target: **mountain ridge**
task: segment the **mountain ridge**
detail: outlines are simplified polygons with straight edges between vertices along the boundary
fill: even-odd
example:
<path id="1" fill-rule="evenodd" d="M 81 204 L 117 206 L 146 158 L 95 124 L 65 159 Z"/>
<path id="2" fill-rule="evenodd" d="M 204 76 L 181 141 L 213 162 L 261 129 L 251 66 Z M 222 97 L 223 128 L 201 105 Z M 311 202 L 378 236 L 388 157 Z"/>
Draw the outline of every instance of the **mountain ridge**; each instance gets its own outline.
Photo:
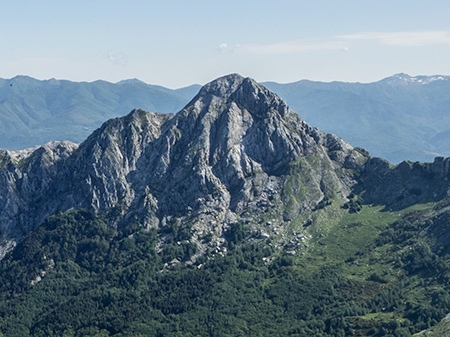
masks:
<path id="1" fill-rule="evenodd" d="M 0 147 L 16 150 L 40 145 L 53 140 L 69 140 L 73 142 L 80 143 L 106 120 L 115 117 L 123 116 L 124 112 L 128 112 L 137 107 L 152 111 L 167 112 L 179 111 L 198 90 L 197 86 L 188 87 L 178 90 L 172 90 L 159 86 L 134 81 L 117 84 L 99 80 L 92 82 L 75 82 L 53 79 L 41 81 L 25 76 L 18 76 L 12 79 L 0 79 L 0 109 L 2 113 L 0 117 L 0 132 L 3 136 Z"/>
<path id="2" fill-rule="evenodd" d="M 15 162 L 7 152 L 3 159 L 6 170 L 1 173 L 5 182 L 2 193 L 7 195 L 4 209 L 0 216 L 7 223 L 2 232 L 22 227 L 24 232 L 32 230 L 50 214 L 72 208 L 84 208 L 105 214 L 114 210 L 121 216 L 136 217 L 147 226 L 153 227 L 166 222 L 168 217 L 180 215 L 188 220 L 191 213 L 201 218 L 202 208 L 215 209 L 205 222 L 220 218 L 223 223 L 233 222 L 248 206 L 258 213 L 258 204 L 272 205 L 267 198 L 288 199 L 299 207 L 284 214 L 285 219 L 296 218 L 300 210 L 313 208 L 328 194 L 333 194 L 336 189 L 343 199 L 354 183 L 349 176 L 340 183 L 340 176 L 345 177 L 345 171 L 358 166 L 365 158 L 346 143 L 333 135 L 327 135 L 308 125 L 279 98 L 254 81 L 235 74 L 223 77 L 204 86 L 189 104 L 176 115 L 149 113 L 137 109 L 125 117 L 109 120 L 78 147 L 70 142 L 52 143 L 33 151 L 28 158 Z M 311 192 L 302 196 L 300 201 L 282 193 L 285 180 L 291 169 L 291 163 L 299 158 L 312 156 L 318 159 L 319 172 L 309 171 Z M 198 232 L 207 230 L 203 221 L 198 222 Z M 343 165 L 350 167 L 339 173 L 333 171 Z M 272 186 L 272 191 L 266 190 L 265 185 Z M 323 184 L 323 179 L 328 179 L 330 184 Z M 15 207 L 5 207 L 13 201 Z M 41 184 L 33 183 L 38 178 Z M 11 208 L 16 215 L 10 215 Z M 217 228 L 219 236 L 222 229 Z"/>
<path id="3" fill-rule="evenodd" d="M 395 163 L 406 160 L 431 162 L 437 156 L 448 157 L 450 154 L 445 145 L 448 134 L 447 127 L 450 123 L 446 118 L 450 103 L 446 94 L 450 87 L 450 77 L 441 75 L 412 77 L 405 74 L 398 74 L 372 83 L 357 83 L 335 82 L 327 83 L 307 81 L 302 81 L 281 85 L 274 83 L 266 83 L 267 87 L 277 93 L 285 100 L 309 123 L 324 131 L 336 134 L 353 144 L 369 150 L 374 156 L 383 158 Z"/>
<path id="4" fill-rule="evenodd" d="M 352 193 L 363 195 L 367 203 L 383 204 L 392 209 L 404 208 L 423 200 L 434 201 L 445 197 L 447 184 L 441 185 L 436 181 L 448 177 L 448 159 L 440 158 L 429 164 L 405 163 L 394 166 L 381 159 L 369 158 L 366 151 L 353 147 L 341 139 L 310 126 L 282 100 L 263 86 L 250 79 L 233 73 L 206 84 L 192 100 L 177 114 L 160 114 L 134 110 L 126 116 L 109 120 L 93 133 L 79 146 L 70 142 L 51 142 L 32 151 L 3 151 L 1 177 L 3 181 L 0 218 L 2 219 L 3 255 L 18 241 L 24 238 L 51 214 L 73 208 L 90 210 L 96 213 L 113 216 L 118 225 L 129 223 L 133 219 L 148 228 L 164 226 L 174 217 L 193 226 L 192 230 L 198 237 L 210 231 L 219 241 L 225 227 L 234 222 L 242 221 L 244 214 L 250 212 L 253 219 L 264 217 L 259 205 L 267 212 L 271 209 L 277 217 L 288 223 L 298 218 L 304 210 L 311 211 L 319 205 L 334 201 L 344 205 Z M 386 186 L 384 181 L 392 181 Z"/>
<path id="5" fill-rule="evenodd" d="M 281 84 L 270 82 L 263 83 L 281 97 L 310 124 L 324 131 L 335 134 L 355 145 L 369 150 L 373 155 L 397 163 L 406 160 L 431 162 L 437 156 L 450 157 L 446 144 L 450 133 L 446 125 L 450 124 L 446 117 L 450 104 L 447 95 L 449 85 L 448 76 L 439 75 L 427 76 L 411 76 L 400 73 L 372 83 L 322 82 L 303 80 L 297 82 Z M 73 82 L 53 79 L 42 81 L 24 76 L 15 78 L 21 85 L 14 86 L 13 79 L 0 79 L 0 125 L 3 125 L 0 147 L 11 149 L 21 149 L 40 145 L 52 140 L 67 140 L 80 143 L 105 120 L 120 116 L 136 108 L 160 112 L 177 112 L 200 90 L 199 84 L 174 90 L 159 86 L 146 84 L 139 80 L 125 80 L 115 84 L 104 81 L 86 82 Z"/>

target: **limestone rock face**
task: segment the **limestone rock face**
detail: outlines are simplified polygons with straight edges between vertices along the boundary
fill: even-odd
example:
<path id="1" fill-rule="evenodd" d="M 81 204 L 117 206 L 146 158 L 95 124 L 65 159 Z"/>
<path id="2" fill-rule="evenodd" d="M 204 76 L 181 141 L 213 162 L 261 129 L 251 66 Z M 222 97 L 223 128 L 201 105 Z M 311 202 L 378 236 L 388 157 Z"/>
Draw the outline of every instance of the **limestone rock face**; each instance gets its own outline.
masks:
<path id="1" fill-rule="evenodd" d="M 304 211 L 311 210 L 324 200 L 335 197 L 344 200 L 356 183 L 354 172 L 362 170 L 367 159 L 364 155 L 336 136 L 324 133 L 310 126 L 295 113 L 277 96 L 251 79 L 232 74 L 218 79 L 204 86 L 186 107 L 176 114 L 159 114 L 136 110 L 124 117 L 108 121 L 79 146 L 69 142 L 51 143 L 30 151 L 14 152 L 0 151 L 0 231 L 2 250 L 0 256 L 16 242 L 23 238 L 50 214 L 75 208 L 82 208 L 111 217 L 119 227 L 135 222 L 148 227 L 164 226 L 171 222 L 190 223 L 195 236 L 213 233 L 219 237 L 228 224 L 241 221 L 253 221 L 269 210 L 288 223 Z"/>
<path id="2" fill-rule="evenodd" d="M 15 151 L 0 150 L 0 258 L 19 240 L 23 238 L 49 215 L 58 210 L 57 205 L 52 203 L 55 197 L 52 193 L 52 187 L 55 183 L 54 178 L 61 169 L 64 162 L 75 150 L 79 145 L 69 142 L 50 142 L 38 148 Z"/>

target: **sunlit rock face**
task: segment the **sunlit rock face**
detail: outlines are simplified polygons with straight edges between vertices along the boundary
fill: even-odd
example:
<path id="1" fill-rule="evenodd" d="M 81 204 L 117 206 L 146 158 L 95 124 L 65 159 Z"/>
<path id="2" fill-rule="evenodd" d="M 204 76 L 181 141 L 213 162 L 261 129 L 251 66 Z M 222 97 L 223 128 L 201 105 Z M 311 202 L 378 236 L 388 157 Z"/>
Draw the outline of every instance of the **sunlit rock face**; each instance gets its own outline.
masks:
<path id="1" fill-rule="evenodd" d="M 161 114 L 135 110 L 125 117 L 109 120 L 79 146 L 69 142 L 53 142 L 38 148 L 20 152 L 1 151 L 0 165 L 0 225 L 3 253 L 44 221 L 50 214 L 75 208 L 81 208 L 110 217 L 116 226 L 125 226 L 132 222 L 148 227 L 158 227 L 174 221 L 190 224 L 194 236 L 210 233 L 219 238 L 228 224 L 241 221 L 254 222 L 270 209 L 283 222 L 291 221 L 304 211 L 311 210 L 324 199 L 337 198 L 344 200 L 356 183 L 354 173 L 362 169 L 367 157 L 336 136 L 324 133 L 310 126 L 277 96 L 251 79 L 232 74 L 218 79 L 204 86 L 186 107 L 176 114 Z"/>

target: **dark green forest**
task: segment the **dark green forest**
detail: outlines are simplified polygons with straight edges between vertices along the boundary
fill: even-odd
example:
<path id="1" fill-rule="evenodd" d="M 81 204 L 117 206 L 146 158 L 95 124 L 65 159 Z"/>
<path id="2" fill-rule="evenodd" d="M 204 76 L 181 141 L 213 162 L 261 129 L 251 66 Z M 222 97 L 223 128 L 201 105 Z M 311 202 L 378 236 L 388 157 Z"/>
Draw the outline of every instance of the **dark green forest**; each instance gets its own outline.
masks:
<path id="1" fill-rule="evenodd" d="M 340 244 L 338 237 L 351 240 L 351 234 L 360 237 L 368 225 L 363 222 L 354 222 L 330 232 L 319 240 L 313 240 L 304 252 L 293 255 L 272 247 L 270 238 L 257 239 L 242 225 L 232 226 L 225 234 L 228 251 L 227 255 L 201 256 L 193 263 L 186 263 L 197 251 L 196 245 L 185 239 L 190 228 L 172 228 L 144 230 L 137 222 L 122 229 L 112 226 L 107 218 L 99 218 L 86 211 L 72 211 L 52 216 L 0 262 L 0 336 L 243 336 L 410 336 L 437 323 L 448 313 L 450 276 L 448 233 L 448 215 L 424 218 L 424 210 L 414 210 L 376 227 L 376 233 L 354 250 Z M 160 234 L 168 235 L 168 240 L 160 252 L 156 248 Z M 361 219 L 363 213 L 349 214 L 350 219 Z"/>

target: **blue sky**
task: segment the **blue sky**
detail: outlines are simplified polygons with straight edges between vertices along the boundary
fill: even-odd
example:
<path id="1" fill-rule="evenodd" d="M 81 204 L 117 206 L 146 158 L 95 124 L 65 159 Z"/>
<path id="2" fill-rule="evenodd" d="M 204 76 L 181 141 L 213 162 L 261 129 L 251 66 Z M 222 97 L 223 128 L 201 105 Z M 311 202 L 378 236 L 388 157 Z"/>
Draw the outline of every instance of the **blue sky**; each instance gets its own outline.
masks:
<path id="1" fill-rule="evenodd" d="M 115 0 L 64 1 L 34 0 L 0 0 L 0 77 L 9 78 L 18 75 L 26 75 L 42 79 L 54 78 L 78 81 L 93 81 L 99 79 L 115 82 L 130 78 L 138 78 L 145 82 L 175 88 L 195 83 L 203 84 L 225 74 L 236 72 L 260 81 L 292 82 L 303 79 L 326 81 L 372 82 L 400 72 L 416 75 L 450 74 L 450 1 L 384 0 L 373 1 L 355 0 L 296 0 L 260 1 L 248 0 L 193 0 L 165 1 L 137 0 L 129 1 Z"/>

